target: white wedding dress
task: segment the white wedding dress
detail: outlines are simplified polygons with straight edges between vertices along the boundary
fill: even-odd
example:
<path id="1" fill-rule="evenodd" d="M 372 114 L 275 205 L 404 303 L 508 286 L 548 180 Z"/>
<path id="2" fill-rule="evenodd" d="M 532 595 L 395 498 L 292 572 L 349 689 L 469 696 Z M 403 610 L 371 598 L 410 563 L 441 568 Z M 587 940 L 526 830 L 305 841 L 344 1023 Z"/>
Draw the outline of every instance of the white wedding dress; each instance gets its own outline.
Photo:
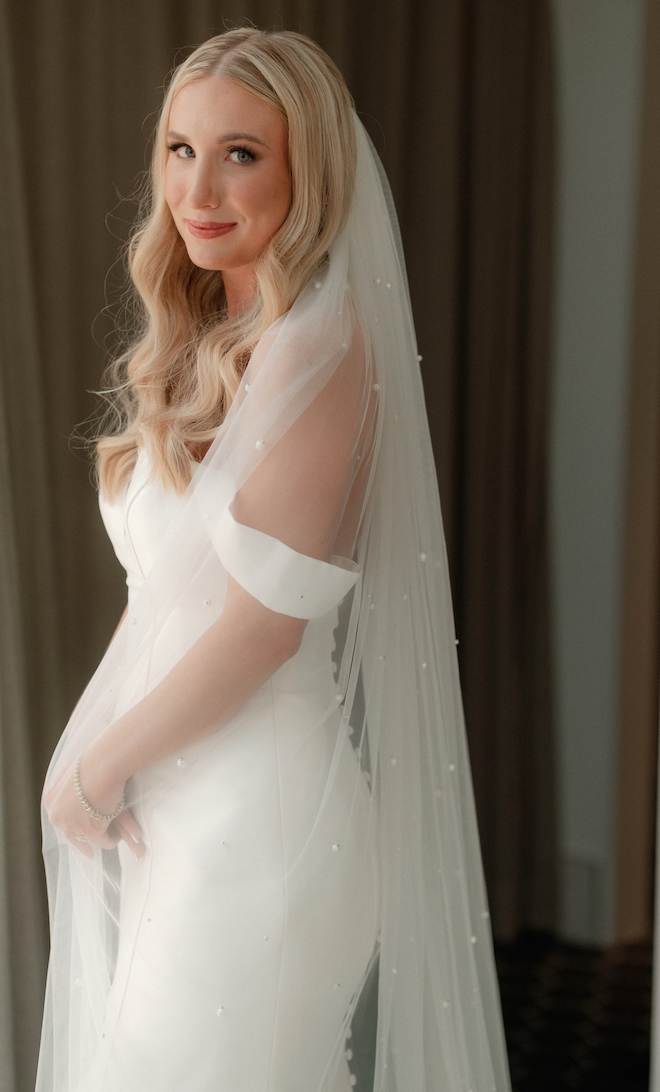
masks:
<path id="1" fill-rule="evenodd" d="M 376 859 L 370 788 L 365 777 L 355 777 L 357 758 L 349 737 L 336 755 L 339 716 L 332 658 L 337 607 L 307 626 L 300 651 L 279 670 L 242 711 L 240 723 L 224 726 L 212 741 L 188 748 L 139 774 L 137 815 L 147 847 L 146 858 L 137 861 L 122 842 L 118 958 L 108 1001 L 101 1049 L 81 1087 L 86 1092 L 161 1092 L 165 1087 L 197 1092 L 305 1092 L 328 1087 L 337 1092 L 349 1090 L 345 1019 L 375 949 L 378 928 Z M 101 499 L 101 512 L 118 558 L 126 569 L 130 604 L 147 574 L 182 500 L 151 479 L 144 449 L 127 489 L 116 504 Z M 349 819 L 363 828 L 362 852 L 351 852 L 342 834 Z M 294 566 L 299 555 L 257 531 L 260 550 L 287 551 Z M 340 765 L 326 807 L 321 804 L 333 760 Z M 307 558 L 321 584 L 333 566 Z M 279 572 L 273 595 L 287 595 Z M 250 541 L 243 544 L 243 565 L 249 566 Z M 172 640 L 185 640 L 186 634 L 172 630 Z"/>

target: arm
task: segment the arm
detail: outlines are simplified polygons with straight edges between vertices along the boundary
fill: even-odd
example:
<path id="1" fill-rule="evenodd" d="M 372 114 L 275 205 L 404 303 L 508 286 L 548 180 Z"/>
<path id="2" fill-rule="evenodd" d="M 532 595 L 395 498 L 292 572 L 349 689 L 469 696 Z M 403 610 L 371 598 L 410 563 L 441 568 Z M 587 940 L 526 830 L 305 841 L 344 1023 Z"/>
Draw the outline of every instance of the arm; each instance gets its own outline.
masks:
<path id="1" fill-rule="evenodd" d="M 86 749 L 80 763 L 80 778 L 84 794 L 93 807 L 104 814 L 112 814 L 121 798 L 125 783 L 132 774 L 221 728 L 299 647 L 306 621 L 271 612 L 230 578 L 225 607 L 222 614 L 164 678 L 146 697 L 124 715 Z M 46 804 L 51 822 L 65 830 L 75 847 L 90 857 L 94 851 L 78 838 L 111 849 L 120 840 L 126 841 L 138 857 L 144 854 L 140 828 L 128 808 L 110 825 L 99 823 L 84 810 L 73 787 L 72 773 L 68 771 L 47 797 Z"/>
<path id="2" fill-rule="evenodd" d="M 131 775 L 224 726 L 252 696 L 299 648 L 306 621 L 270 611 L 230 578 L 226 603 L 222 614 L 150 693 L 88 748 L 81 764 L 81 778 L 86 794 L 97 810 L 108 813 L 116 807 L 125 783 Z"/>
<path id="3" fill-rule="evenodd" d="M 229 576 L 224 611 L 157 686 L 90 744 L 81 759 L 80 778 L 85 797 L 98 812 L 112 814 L 121 798 L 125 782 L 134 773 L 223 727 L 284 662 L 298 651 L 306 620 L 272 611 Z M 239 523 L 277 539 L 296 552 L 321 561 L 331 560 L 357 464 L 357 442 L 364 416 L 364 369 L 348 358 L 319 395 L 241 487 L 232 504 L 234 517 Z M 127 809 L 109 827 L 89 817 L 73 789 L 73 777 L 66 771 L 47 796 L 46 805 L 52 822 L 65 830 L 78 849 L 91 854 L 91 847 L 76 841 L 77 835 L 108 848 L 124 838 L 139 856 L 143 852 L 138 824 Z"/>

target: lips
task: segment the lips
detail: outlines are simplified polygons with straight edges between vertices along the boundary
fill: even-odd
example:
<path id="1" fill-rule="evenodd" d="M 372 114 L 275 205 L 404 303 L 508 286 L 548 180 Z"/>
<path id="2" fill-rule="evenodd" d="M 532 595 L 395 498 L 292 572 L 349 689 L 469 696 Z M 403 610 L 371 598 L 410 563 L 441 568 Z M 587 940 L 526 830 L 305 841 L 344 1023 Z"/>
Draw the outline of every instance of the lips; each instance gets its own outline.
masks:
<path id="1" fill-rule="evenodd" d="M 185 222 L 188 229 L 193 236 L 204 239 L 212 239 L 229 233 L 237 226 L 236 222 L 223 223 L 215 222 L 198 222 L 187 219 Z"/>

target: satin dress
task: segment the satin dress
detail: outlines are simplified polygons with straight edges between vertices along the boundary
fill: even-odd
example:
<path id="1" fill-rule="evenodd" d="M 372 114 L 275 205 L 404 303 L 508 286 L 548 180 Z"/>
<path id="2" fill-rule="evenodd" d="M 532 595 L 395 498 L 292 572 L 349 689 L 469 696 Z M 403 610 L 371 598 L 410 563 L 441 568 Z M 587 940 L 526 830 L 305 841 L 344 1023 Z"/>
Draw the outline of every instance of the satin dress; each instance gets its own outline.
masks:
<path id="1" fill-rule="evenodd" d="M 253 697 L 234 720 L 207 738 L 139 773 L 127 790 L 148 851 L 139 862 L 123 842 L 119 848 L 116 960 L 99 1050 L 78 1092 L 349 1092 L 356 1080 L 350 1073 L 349 1011 L 376 950 L 378 929 L 377 823 L 368 778 L 361 772 L 350 731 L 342 730 L 333 665 L 337 604 L 307 625 L 300 649 Z M 150 570 L 182 499 L 153 480 L 145 451 L 141 452 L 128 488 L 114 504 L 101 499 L 102 516 L 118 558 L 126 570 L 130 605 Z M 227 525 L 238 572 L 249 586 L 252 555 L 264 581 L 264 559 L 272 558 L 273 579 L 268 606 L 286 605 L 298 564 L 320 581 L 332 580 L 331 565 L 298 555 L 267 535 L 231 523 Z M 173 643 L 182 639 L 183 615 L 162 638 Z"/>

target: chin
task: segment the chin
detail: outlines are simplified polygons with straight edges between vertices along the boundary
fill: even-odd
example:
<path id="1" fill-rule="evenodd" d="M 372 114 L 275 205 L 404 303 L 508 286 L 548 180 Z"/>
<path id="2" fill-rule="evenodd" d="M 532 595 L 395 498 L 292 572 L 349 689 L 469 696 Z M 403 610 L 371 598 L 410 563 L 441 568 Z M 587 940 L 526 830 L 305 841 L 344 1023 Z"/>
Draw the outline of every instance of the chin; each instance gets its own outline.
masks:
<path id="1" fill-rule="evenodd" d="M 187 248 L 190 261 L 199 268 L 211 271 L 212 270 L 219 271 L 222 267 L 222 260 L 218 257 L 207 253 L 205 254 L 198 251 Z"/>

